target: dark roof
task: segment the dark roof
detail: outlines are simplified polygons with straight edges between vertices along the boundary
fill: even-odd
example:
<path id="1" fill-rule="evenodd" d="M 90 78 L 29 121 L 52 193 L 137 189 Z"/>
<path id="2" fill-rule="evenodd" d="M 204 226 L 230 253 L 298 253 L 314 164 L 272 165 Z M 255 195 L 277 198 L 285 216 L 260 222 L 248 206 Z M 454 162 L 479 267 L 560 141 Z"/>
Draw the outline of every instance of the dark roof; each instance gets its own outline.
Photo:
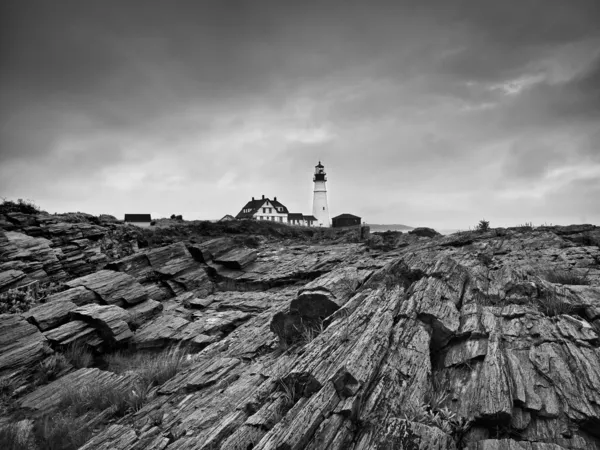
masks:
<path id="1" fill-rule="evenodd" d="M 149 214 L 125 214 L 124 222 L 151 222 L 151 215 Z"/>
<path id="2" fill-rule="evenodd" d="M 289 213 L 288 216 L 288 220 L 304 220 L 303 218 L 303 214 L 299 213 Z"/>
<path id="3" fill-rule="evenodd" d="M 283 213 L 288 213 L 288 211 L 287 207 L 286 207 L 278 201 L 276 200 L 272 200 L 271 203 L 272 203 L 274 207 L 281 208 L 283 208 Z"/>
<path id="4" fill-rule="evenodd" d="M 268 200 L 274 207 L 278 208 L 282 207 L 284 208 L 283 213 L 288 213 L 287 208 L 277 200 L 272 200 L 268 198 L 252 200 L 247 203 L 240 211 L 235 218 L 240 219 L 252 218 L 253 216 L 263 204 Z M 242 212 L 246 209 L 251 209 L 251 211 L 247 213 Z"/>
<path id="5" fill-rule="evenodd" d="M 235 220 L 235 218 L 231 215 L 228 214 L 224 216 L 217 222 L 222 222 L 231 220 Z"/>
<path id="6" fill-rule="evenodd" d="M 312 215 L 305 215 L 303 216 L 304 220 L 314 221 L 318 220 Z"/>
<path id="7" fill-rule="evenodd" d="M 351 219 L 349 218 L 356 219 L 362 219 L 359 217 L 351 214 L 345 213 L 343 214 L 342 214 L 332 218 L 332 220 L 335 219 Z"/>

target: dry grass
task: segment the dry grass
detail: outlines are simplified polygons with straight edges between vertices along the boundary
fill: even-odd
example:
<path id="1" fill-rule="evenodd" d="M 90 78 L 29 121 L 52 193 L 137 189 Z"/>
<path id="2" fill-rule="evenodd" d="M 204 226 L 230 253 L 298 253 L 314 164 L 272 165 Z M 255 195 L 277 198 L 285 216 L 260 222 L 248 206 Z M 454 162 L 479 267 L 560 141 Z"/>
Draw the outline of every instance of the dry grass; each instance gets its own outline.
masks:
<path id="1" fill-rule="evenodd" d="M 582 276 L 572 271 L 560 270 L 550 270 L 544 273 L 544 277 L 546 280 L 552 283 L 567 285 L 589 285 L 590 281 L 587 274 Z"/>
<path id="2" fill-rule="evenodd" d="M 58 412 L 40 419 L 34 424 L 33 431 L 37 447 L 41 450 L 75 450 L 81 447 L 92 437 L 93 431 L 87 424 L 88 416 L 75 416 L 71 414 L 63 412 Z"/>
<path id="3" fill-rule="evenodd" d="M 76 368 L 86 368 L 91 366 L 93 361 L 93 356 L 86 346 L 84 344 L 76 343 L 66 347 L 64 353 L 63 353 L 67 360 Z"/>
<path id="4" fill-rule="evenodd" d="M 188 364 L 187 354 L 179 347 L 174 347 L 160 353 L 129 353 L 119 352 L 107 356 L 108 370 L 113 372 L 119 374 L 129 371 L 135 372 L 145 385 L 161 385 L 166 381 L 171 378 Z"/>
<path id="5" fill-rule="evenodd" d="M 559 298 L 555 291 L 549 291 L 544 293 L 537 299 L 537 303 L 540 310 L 543 314 L 549 317 L 552 317 L 564 314 L 571 314 L 575 310 L 574 306 L 564 301 Z"/>

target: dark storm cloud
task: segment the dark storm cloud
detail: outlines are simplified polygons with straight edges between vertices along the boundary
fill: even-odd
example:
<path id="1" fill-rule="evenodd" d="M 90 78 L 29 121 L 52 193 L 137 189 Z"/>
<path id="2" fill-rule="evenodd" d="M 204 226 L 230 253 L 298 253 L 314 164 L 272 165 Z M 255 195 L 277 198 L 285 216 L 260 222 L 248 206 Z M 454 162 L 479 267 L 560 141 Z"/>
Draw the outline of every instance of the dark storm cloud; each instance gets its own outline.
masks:
<path id="1" fill-rule="evenodd" d="M 351 208 L 350 197 L 376 215 L 397 208 L 430 218 L 456 200 L 469 209 L 468 190 L 482 182 L 511 189 L 532 179 L 543 180 L 554 170 L 586 160 L 598 161 L 599 64 L 600 4 L 596 0 L 454 1 L 308 1 L 152 1 L 102 2 L 81 1 L 10 1 L 0 4 L 0 149 L 0 188 L 18 192 L 19 179 L 5 174 L 28 163 L 47 169 L 27 186 L 34 193 L 60 174 L 62 192 L 90 172 L 89 185 L 134 191 L 136 184 L 122 181 L 129 177 L 148 190 L 201 189 L 218 187 L 223 196 L 210 205 L 215 211 L 247 189 L 267 190 L 274 185 L 300 203 L 303 193 L 296 195 L 287 182 L 305 183 L 302 168 L 311 168 L 319 158 L 327 160 L 336 178 L 339 206 Z M 389 191 L 415 186 L 420 193 L 411 204 L 387 198 Z M 378 197 L 381 207 L 368 204 L 372 197 Z M 148 192 L 148 205 L 160 197 Z M 435 192 L 445 192 L 446 199 L 436 200 Z"/>

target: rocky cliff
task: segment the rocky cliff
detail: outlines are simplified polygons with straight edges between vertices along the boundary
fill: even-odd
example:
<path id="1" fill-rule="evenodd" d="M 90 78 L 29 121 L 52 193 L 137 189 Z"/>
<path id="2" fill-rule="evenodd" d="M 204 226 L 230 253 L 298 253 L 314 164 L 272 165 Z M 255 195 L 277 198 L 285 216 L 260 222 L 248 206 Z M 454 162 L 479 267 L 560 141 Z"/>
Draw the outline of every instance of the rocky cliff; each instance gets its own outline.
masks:
<path id="1" fill-rule="evenodd" d="M 120 412 L 107 407 L 88 420 L 84 449 L 483 449 L 600 449 L 600 228 L 589 225 L 562 227 L 525 227 L 455 234 L 450 236 L 386 233 L 362 242 L 353 234 L 309 236 L 280 230 L 260 231 L 236 224 L 233 232 L 207 227 L 161 231 L 157 237 L 113 223 L 66 222 L 52 218 L 10 217 L 0 223 L 0 289 L 4 290 L 44 276 L 60 275 L 64 288 L 22 313 L 0 315 L 0 377 L 10 389 L 2 424 L 18 424 L 22 441 L 40 422 L 65 406 L 63 391 L 93 384 L 131 386 L 133 374 L 113 372 L 106 362 L 119 348 L 144 353 L 175 345 L 189 353 L 186 362 L 171 378 L 150 384 L 143 401 Z M 40 381 L 35 375 L 40 365 L 76 344 L 88 348 L 95 358 L 86 369 L 65 365 L 53 379 Z M 78 266 L 66 261 L 78 255 Z"/>

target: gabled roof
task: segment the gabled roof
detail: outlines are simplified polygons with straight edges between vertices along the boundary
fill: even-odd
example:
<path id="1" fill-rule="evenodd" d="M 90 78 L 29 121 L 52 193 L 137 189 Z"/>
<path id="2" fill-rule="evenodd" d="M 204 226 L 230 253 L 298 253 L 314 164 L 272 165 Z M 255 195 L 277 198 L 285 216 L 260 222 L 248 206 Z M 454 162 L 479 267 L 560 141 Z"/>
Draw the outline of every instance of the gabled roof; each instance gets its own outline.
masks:
<path id="1" fill-rule="evenodd" d="M 248 202 L 240 211 L 235 218 L 240 219 L 252 218 L 257 211 L 268 201 L 273 207 L 278 208 L 283 208 L 283 211 L 280 213 L 288 213 L 287 208 L 277 200 L 272 200 L 267 197 L 255 200 L 254 199 Z M 242 212 L 246 209 L 250 209 L 251 211 L 246 213 Z"/>
<path id="2" fill-rule="evenodd" d="M 149 214 L 125 214 L 124 222 L 151 222 L 151 215 Z"/>
<path id="3" fill-rule="evenodd" d="M 317 219 L 312 215 L 305 215 L 303 216 L 304 220 L 312 221 L 316 221 Z"/>
<path id="4" fill-rule="evenodd" d="M 279 208 L 283 208 L 283 211 L 280 212 L 288 214 L 288 209 L 282 204 L 278 201 L 276 200 L 272 200 L 271 203 L 272 203 L 274 207 Z"/>
<path id="5" fill-rule="evenodd" d="M 332 218 L 332 220 L 335 219 L 351 219 L 349 218 L 356 219 L 362 219 L 359 217 L 351 214 L 345 213 L 343 214 L 342 214 Z"/>
<path id="6" fill-rule="evenodd" d="M 301 213 L 289 213 L 288 216 L 288 220 L 304 220 L 303 218 L 303 214 Z"/>
<path id="7" fill-rule="evenodd" d="M 217 222 L 222 222 L 226 221 L 235 220 L 235 218 L 231 215 L 228 214 L 224 216 Z"/>

